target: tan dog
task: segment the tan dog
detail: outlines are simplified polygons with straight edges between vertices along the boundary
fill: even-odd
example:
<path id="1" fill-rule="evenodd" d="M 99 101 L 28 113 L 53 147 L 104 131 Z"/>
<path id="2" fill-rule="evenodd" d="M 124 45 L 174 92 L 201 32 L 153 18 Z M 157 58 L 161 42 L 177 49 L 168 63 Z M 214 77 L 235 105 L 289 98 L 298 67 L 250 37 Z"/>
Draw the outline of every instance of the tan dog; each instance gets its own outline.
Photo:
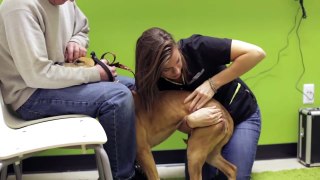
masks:
<path id="1" fill-rule="evenodd" d="M 136 93 L 133 93 L 135 103 L 136 117 L 136 129 L 137 151 L 137 160 L 149 180 L 155 180 L 160 179 L 156 167 L 151 148 L 159 144 L 169 137 L 180 125 L 184 117 L 189 114 L 188 110 L 189 104 L 184 104 L 183 100 L 191 93 L 183 91 L 164 91 L 160 93 L 155 102 L 150 113 L 147 112 L 141 108 L 139 97 Z M 236 167 L 221 156 L 221 149 L 229 140 L 233 132 L 233 122 L 232 118 L 225 108 L 220 103 L 215 100 L 211 100 L 205 106 L 215 106 L 221 109 L 222 113 L 222 117 L 224 120 L 214 125 L 193 129 L 187 143 L 187 154 L 189 175 L 191 180 L 202 180 L 202 166 L 206 162 L 217 168 L 227 176 L 229 180 L 236 180 Z"/>
<path id="2" fill-rule="evenodd" d="M 190 93 L 185 91 L 163 91 L 158 95 L 150 113 L 145 111 L 140 104 L 140 100 L 137 94 L 133 92 L 134 102 L 135 100 L 136 126 L 137 154 L 137 160 L 149 180 L 155 180 L 160 179 L 157 171 L 155 162 L 152 153 L 152 147 L 153 147 L 161 143 L 176 131 L 182 123 L 184 117 L 189 114 L 188 108 L 190 104 L 184 104 L 183 101 Z M 188 171 L 191 180 L 202 180 L 202 166 L 206 162 L 217 168 L 227 176 L 229 180 L 236 180 L 236 167 L 221 156 L 221 149 L 229 140 L 233 132 L 233 122 L 232 118 L 228 112 L 220 103 L 215 100 L 211 100 L 205 105 L 206 107 L 215 106 L 220 109 L 221 108 L 223 121 L 210 126 L 193 129 L 188 140 L 187 145 Z M 65 63 L 62 65 L 69 67 L 77 67 L 81 66 L 90 67 L 96 65 L 92 58 L 83 57 L 72 63 Z M 116 67 L 132 71 L 118 62 Z"/>

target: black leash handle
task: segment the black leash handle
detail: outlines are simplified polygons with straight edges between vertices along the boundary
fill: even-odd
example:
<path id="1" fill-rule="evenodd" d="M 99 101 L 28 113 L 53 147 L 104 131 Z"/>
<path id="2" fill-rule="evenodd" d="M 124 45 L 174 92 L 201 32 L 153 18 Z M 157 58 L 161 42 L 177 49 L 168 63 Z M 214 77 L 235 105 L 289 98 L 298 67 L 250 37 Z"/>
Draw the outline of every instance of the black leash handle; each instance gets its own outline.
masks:
<path id="1" fill-rule="evenodd" d="M 101 61 L 98 59 L 94 51 L 92 51 L 90 55 L 91 55 L 91 57 L 94 61 L 95 63 L 100 65 L 106 72 L 108 75 L 110 81 L 114 81 L 115 79 L 112 74 L 108 67 Z"/>
<path id="2" fill-rule="evenodd" d="M 111 61 L 110 59 L 110 62 L 107 58 L 106 60 L 108 61 L 108 65 L 110 66 L 114 66 L 118 68 L 126 70 L 132 73 L 134 77 L 135 75 L 135 73 L 128 67 L 118 62 L 116 62 L 116 55 L 114 53 L 110 52 L 107 52 L 103 54 L 100 59 L 105 59 L 105 57 L 107 54 L 111 54 L 113 56 L 113 60 Z"/>

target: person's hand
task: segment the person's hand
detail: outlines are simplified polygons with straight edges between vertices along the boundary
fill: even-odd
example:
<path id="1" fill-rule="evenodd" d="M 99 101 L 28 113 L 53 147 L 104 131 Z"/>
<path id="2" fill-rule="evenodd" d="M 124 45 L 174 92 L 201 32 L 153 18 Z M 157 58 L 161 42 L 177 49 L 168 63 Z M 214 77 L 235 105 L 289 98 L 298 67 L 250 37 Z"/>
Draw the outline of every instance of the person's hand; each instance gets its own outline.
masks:
<path id="1" fill-rule="evenodd" d="M 71 42 L 68 42 L 65 52 L 65 61 L 71 63 L 72 63 L 76 60 L 81 57 L 85 57 L 87 52 L 87 49 L 84 47 L 83 47 L 77 43 L 75 42 L 69 41 Z"/>
<path id="2" fill-rule="evenodd" d="M 186 122 L 187 120 L 187 125 L 191 128 L 202 127 L 209 126 L 217 123 L 221 121 L 222 121 L 222 114 L 221 110 L 214 106 L 212 107 L 205 107 L 198 110 L 192 113 L 185 117 Z"/>
<path id="3" fill-rule="evenodd" d="M 99 71 L 101 80 L 104 81 L 110 81 L 111 78 L 112 80 L 112 78 L 108 76 L 107 72 L 98 64 L 95 65 L 95 66 Z M 107 66 L 111 73 L 113 77 L 116 77 L 117 75 L 116 68 L 115 66 L 111 66 L 107 65 L 107 60 L 103 59 L 101 61 Z"/>
<path id="4" fill-rule="evenodd" d="M 184 101 L 184 103 L 187 103 L 191 101 L 191 103 L 189 109 L 190 112 L 193 112 L 203 107 L 214 95 L 215 94 L 210 85 L 209 81 L 206 81 L 202 84 L 191 93 Z"/>

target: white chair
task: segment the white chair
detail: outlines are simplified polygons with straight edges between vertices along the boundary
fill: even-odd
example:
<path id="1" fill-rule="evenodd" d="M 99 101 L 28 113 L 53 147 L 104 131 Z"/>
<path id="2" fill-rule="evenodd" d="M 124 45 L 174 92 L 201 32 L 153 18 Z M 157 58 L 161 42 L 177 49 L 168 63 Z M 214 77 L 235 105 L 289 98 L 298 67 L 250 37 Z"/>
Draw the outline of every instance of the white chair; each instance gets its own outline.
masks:
<path id="1" fill-rule="evenodd" d="M 96 119 L 82 115 L 70 115 L 58 116 L 30 121 L 26 121 L 19 119 L 11 109 L 4 103 L 1 91 L 0 89 L 0 166 L 1 180 L 6 180 L 7 176 L 7 166 L 13 163 L 13 165 L 17 180 L 22 180 L 22 172 L 20 162 L 24 159 L 35 155 L 35 154 L 48 149 L 69 147 L 80 147 L 84 153 L 87 148 L 94 149 L 99 175 L 99 180 L 111 180 L 112 176 L 108 156 L 102 145 L 107 141 L 107 138 L 104 130 L 100 124 Z"/>

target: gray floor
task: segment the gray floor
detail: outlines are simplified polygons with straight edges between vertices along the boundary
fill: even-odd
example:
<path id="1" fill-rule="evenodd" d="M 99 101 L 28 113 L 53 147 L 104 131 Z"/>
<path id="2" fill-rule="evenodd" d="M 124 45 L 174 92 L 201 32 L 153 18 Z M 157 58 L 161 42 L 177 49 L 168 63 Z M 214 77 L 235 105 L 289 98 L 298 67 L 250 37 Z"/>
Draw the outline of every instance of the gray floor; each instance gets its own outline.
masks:
<path id="1" fill-rule="evenodd" d="M 98 176 L 97 171 L 83 171 L 79 172 L 67 172 L 59 173 L 37 174 L 31 174 L 23 175 L 23 180 L 97 180 Z M 253 168 L 253 172 L 274 171 L 289 169 L 306 168 L 298 162 L 296 158 L 290 159 L 277 159 L 273 160 L 255 161 Z M 158 165 L 157 167 L 161 178 L 184 178 L 184 168 L 183 164 L 171 164 L 169 165 Z M 15 176 L 9 176 L 8 180 L 15 180 Z"/>

